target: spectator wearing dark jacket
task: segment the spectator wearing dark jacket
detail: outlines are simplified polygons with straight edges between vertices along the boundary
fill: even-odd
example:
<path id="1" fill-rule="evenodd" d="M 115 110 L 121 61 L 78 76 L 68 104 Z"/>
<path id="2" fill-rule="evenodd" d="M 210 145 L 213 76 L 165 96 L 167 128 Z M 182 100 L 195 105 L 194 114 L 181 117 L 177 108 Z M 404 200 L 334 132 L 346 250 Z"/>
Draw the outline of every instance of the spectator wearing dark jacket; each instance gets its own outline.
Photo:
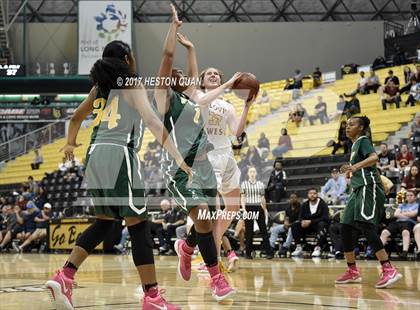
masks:
<path id="1" fill-rule="evenodd" d="M 267 195 L 267 201 L 271 203 L 277 203 L 281 201 L 281 199 L 285 197 L 286 175 L 286 173 L 283 169 L 281 161 L 277 160 L 274 164 L 274 168 L 270 176 L 269 182 L 268 182 L 266 191 Z"/>
<path id="2" fill-rule="evenodd" d="M 316 233 L 316 245 L 311 257 L 320 257 L 322 252 L 327 247 L 327 235 L 329 220 L 329 210 L 327 204 L 322 199 L 318 197 L 318 192 L 314 187 L 308 190 L 308 200 L 303 203 L 301 207 L 300 220 L 300 225 L 294 225 L 292 228 L 293 237 L 297 246 L 295 250 L 292 254 L 292 256 L 300 256 L 302 253 L 302 240 L 308 233 Z"/>
<path id="3" fill-rule="evenodd" d="M 358 98 L 357 99 L 356 94 L 355 94 L 351 96 L 351 100 L 346 102 L 346 104 L 343 113 L 344 114 L 349 118 L 355 114 L 360 113 L 361 111 L 360 102 Z"/>

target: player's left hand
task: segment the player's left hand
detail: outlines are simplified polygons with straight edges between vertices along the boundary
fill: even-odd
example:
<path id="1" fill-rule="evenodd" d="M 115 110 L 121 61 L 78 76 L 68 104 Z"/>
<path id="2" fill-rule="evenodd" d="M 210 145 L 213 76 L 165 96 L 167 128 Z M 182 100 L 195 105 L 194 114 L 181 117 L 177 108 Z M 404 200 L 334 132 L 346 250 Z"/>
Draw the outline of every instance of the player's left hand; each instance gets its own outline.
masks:
<path id="1" fill-rule="evenodd" d="M 188 176 L 188 185 L 191 185 L 193 176 L 193 172 L 192 168 L 188 166 L 185 162 L 186 161 L 182 161 L 182 163 L 178 164 L 181 170 L 182 169 Z"/>
<path id="2" fill-rule="evenodd" d="M 190 49 L 194 48 L 194 46 L 192 42 L 184 35 L 180 33 L 177 33 L 177 41 L 182 45 L 188 49 Z"/>

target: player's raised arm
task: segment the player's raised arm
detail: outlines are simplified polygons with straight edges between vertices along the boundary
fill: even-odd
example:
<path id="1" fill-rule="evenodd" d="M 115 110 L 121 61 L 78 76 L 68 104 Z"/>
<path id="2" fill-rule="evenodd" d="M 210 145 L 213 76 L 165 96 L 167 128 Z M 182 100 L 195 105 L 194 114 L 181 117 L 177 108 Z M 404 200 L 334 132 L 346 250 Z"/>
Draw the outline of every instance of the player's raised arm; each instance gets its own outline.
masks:
<path id="1" fill-rule="evenodd" d="M 177 149 L 171 137 L 161 121 L 151 107 L 150 103 L 147 97 L 146 91 L 141 84 L 139 87 L 132 89 L 124 91 L 124 94 L 129 104 L 133 106 L 137 110 L 147 126 L 160 144 L 166 149 L 175 160 L 179 167 L 183 170 L 190 176 L 192 175 L 191 168 L 185 164 L 184 159 Z"/>
<path id="2" fill-rule="evenodd" d="M 216 88 L 205 93 L 198 98 L 194 98 L 198 104 L 202 107 L 205 107 L 218 98 L 222 95 L 223 95 L 226 89 L 231 89 L 233 86 L 236 80 L 240 78 L 241 74 L 240 72 L 236 72 L 228 81 Z"/>
<path id="3" fill-rule="evenodd" d="M 69 123 L 66 145 L 59 151 L 63 151 L 67 159 L 68 160 L 72 160 L 74 156 L 73 152 L 76 147 L 80 146 L 80 144 L 77 144 L 76 139 L 82 122 L 92 113 L 93 109 L 93 102 L 96 96 L 96 91 L 97 93 L 96 87 L 92 87 L 88 95 L 79 106 L 76 110 Z"/>
<path id="4" fill-rule="evenodd" d="M 184 46 L 187 50 L 187 65 L 188 77 L 191 79 L 197 80 L 199 75 L 198 68 L 197 58 L 195 48 L 193 43 L 184 35 L 180 33 L 177 33 L 177 39 L 180 44 Z M 186 94 L 190 97 L 194 97 L 195 93 L 197 87 L 194 84 L 190 86 L 183 92 Z"/>
<path id="5" fill-rule="evenodd" d="M 177 13 L 175 8 L 171 3 L 172 17 L 172 22 L 168 31 L 165 41 L 164 45 L 162 58 L 158 75 L 158 77 L 162 79 L 169 78 L 172 76 L 172 71 L 174 59 L 176 44 L 176 37 L 178 28 L 179 28 L 183 22 L 179 21 Z M 158 83 L 157 87 L 156 85 L 154 96 L 159 114 L 164 115 L 168 111 L 169 107 L 169 98 L 170 88 L 164 83 Z"/>

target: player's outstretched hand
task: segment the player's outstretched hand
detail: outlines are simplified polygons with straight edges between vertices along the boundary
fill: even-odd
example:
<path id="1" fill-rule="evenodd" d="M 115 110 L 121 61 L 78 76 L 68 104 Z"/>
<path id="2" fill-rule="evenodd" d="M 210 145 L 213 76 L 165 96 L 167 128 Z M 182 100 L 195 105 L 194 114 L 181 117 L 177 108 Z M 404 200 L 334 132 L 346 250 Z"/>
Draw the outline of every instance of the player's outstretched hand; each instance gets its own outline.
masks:
<path id="1" fill-rule="evenodd" d="M 178 27 L 180 27 L 182 25 L 182 21 L 179 20 L 177 12 L 175 6 L 171 3 L 170 5 L 172 13 L 172 23 L 176 25 Z"/>
<path id="2" fill-rule="evenodd" d="M 195 48 L 192 42 L 184 35 L 180 33 L 177 33 L 177 41 L 186 48 L 189 49 Z"/>
<path id="3" fill-rule="evenodd" d="M 243 72 L 237 72 L 225 83 L 227 84 L 229 88 L 232 88 L 233 87 L 235 82 L 241 77 L 242 73 Z"/>
<path id="4" fill-rule="evenodd" d="M 66 144 L 61 150 L 60 148 L 60 152 L 64 152 L 64 153 L 66 160 L 71 161 L 74 159 L 74 149 L 77 147 L 81 146 L 83 144 L 78 144 L 74 145 Z"/>

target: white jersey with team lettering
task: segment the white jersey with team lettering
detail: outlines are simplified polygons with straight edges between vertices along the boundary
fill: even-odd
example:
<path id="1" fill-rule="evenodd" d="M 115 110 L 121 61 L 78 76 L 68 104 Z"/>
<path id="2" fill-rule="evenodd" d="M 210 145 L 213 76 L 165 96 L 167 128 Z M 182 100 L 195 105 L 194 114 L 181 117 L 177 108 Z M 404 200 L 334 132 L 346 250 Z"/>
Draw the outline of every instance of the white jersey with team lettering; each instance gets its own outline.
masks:
<path id="1" fill-rule="evenodd" d="M 208 107 L 204 108 L 204 117 L 206 121 L 206 131 L 209 141 L 214 145 L 214 150 L 208 153 L 208 157 L 213 167 L 217 179 L 218 191 L 222 194 L 228 193 L 235 189 L 239 188 L 240 178 L 240 172 L 233 154 L 231 141 L 228 134 L 232 132 L 232 128 L 236 123 L 236 113 L 234 107 L 229 103 L 219 98 L 209 104 Z M 205 94 L 200 91 L 198 95 L 199 98 Z"/>

